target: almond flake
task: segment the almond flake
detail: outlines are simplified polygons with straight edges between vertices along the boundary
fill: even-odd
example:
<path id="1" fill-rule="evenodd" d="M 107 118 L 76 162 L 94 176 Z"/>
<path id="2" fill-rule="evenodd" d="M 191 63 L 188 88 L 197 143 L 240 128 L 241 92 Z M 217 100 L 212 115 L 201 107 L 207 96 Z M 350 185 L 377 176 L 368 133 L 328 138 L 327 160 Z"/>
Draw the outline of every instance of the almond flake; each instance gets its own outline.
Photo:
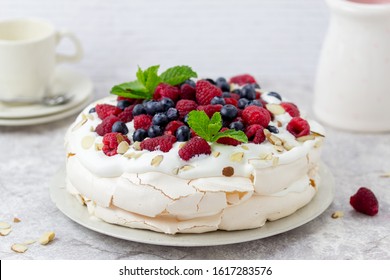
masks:
<path id="1" fill-rule="evenodd" d="M 86 135 L 88 136 L 83 137 L 81 144 L 81 145 L 83 149 L 87 149 L 91 148 L 94 143 L 95 139 L 95 137 L 90 135 Z"/>
<path id="2" fill-rule="evenodd" d="M 314 179 L 309 179 L 310 183 L 311 186 L 315 188 L 316 187 L 316 183 Z"/>
<path id="3" fill-rule="evenodd" d="M 383 174 L 379 176 L 381 177 L 384 178 L 390 178 L 390 172 L 388 172 L 386 173 Z"/>
<path id="4" fill-rule="evenodd" d="M 96 143 L 95 146 L 95 150 L 97 151 L 101 151 L 104 145 L 101 143 Z"/>
<path id="5" fill-rule="evenodd" d="M 282 122 L 278 120 L 277 121 L 277 127 L 282 127 Z"/>
<path id="6" fill-rule="evenodd" d="M 16 223 L 22 222 L 21 221 L 19 218 L 15 217 L 14 216 L 13 222 Z"/>
<path id="7" fill-rule="evenodd" d="M 271 154 L 261 154 L 259 157 L 260 160 L 271 160 L 273 157 L 273 155 Z"/>
<path id="8" fill-rule="evenodd" d="M 216 158 L 219 157 L 220 153 L 219 151 L 216 151 L 211 154 Z"/>
<path id="9" fill-rule="evenodd" d="M 193 166 L 189 165 L 186 165 L 182 166 L 179 170 L 179 172 L 181 172 L 189 170 L 195 168 Z"/>
<path id="10" fill-rule="evenodd" d="M 140 153 L 132 152 L 128 154 L 124 154 L 124 157 L 131 159 L 132 158 L 137 159 L 144 153 Z"/>
<path id="11" fill-rule="evenodd" d="M 273 160 L 272 165 L 274 166 L 278 165 L 279 161 L 279 157 L 274 157 Z"/>
<path id="12" fill-rule="evenodd" d="M 234 168 L 230 166 L 226 166 L 228 167 L 224 167 L 222 171 L 222 174 L 227 177 L 230 177 L 234 175 Z"/>
<path id="13" fill-rule="evenodd" d="M 141 150 L 140 143 L 142 142 L 137 141 L 135 142 L 134 142 L 132 146 L 134 150 L 140 151 Z"/>
<path id="14" fill-rule="evenodd" d="M 183 148 L 185 146 L 186 142 L 181 143 L 179 145 L 179 149 Z"/>
<path id="15" fill-rule="evenodd" d="M 334 211 L 336 212 L 332 213 L 331 217 L 334 219 L 341 218 L 345 215 L 344 214 L 342 211 Z"/>
<path id="16" fill-rule="evenodd" d="M 90 130 L 89 128 L 90 132 L 95 132 L 95 128 L 92 126 L 90 126 Z"/>
<path id="17" fill-rule="evenodd" d="M 242 152 L 237 152 L 235 153 L 234 153 L 230 156 L 230 160 L 233 162 L 241 162 L 244 156 L 244 153 Z"/>
<path id="18" fill-rule="evenodd" d="M 72 129 L 72 132 L 77 130 L 83 126 L 87 121 L 87 119 L 85 115 L 83 113 L 82 116 L 82 120 L 75 125 Z"/>
<path id="19" fill-rule="evenodd" d="M 266 137 L 269 142 L 274 145 L 278 146 L 282 146 L 283 141 L 278 137 L 272 134 L 268 129 L 265 129 L 263 130 Z"/>
<path id="20" fill-rule="evenodd" d="M 45 245 L 52 241 L 55 237 L 55 233 L 52 231 L 48 232 L 46 232 L 40 237 L 39 242 L 41 245 Z"/>
<path id="21" fill-rule="evenodd" d="M 282 141 L 282 144 L 285 150 L 286 149 L 288 151 L 289 151 L 295 147 L 286 141 Z"/>
<path id="22" fill-rule="evenodd" d="M 67 158 L 69 158 L 76 155 L 75 153 L 69 153 L 71 152 L 67 153 Z"/>
<path id="23" fill-rule="evenodd" d="M 311 131 L 311 135 L 312 134 L 315 136 L 324 137 L 326 136 L 322 134 L 314 131 Z"/>
<path id="24" fill-rule="evenodd" d="M 11 249 L 15 252 L 19 253 L 23 253 L 29 248 L 26 245 L 22 244 L 13 244 L 11 247 Z"/>
<path id="25" fill-rule="evenodd" d="M 300 142 L 304 142 L 310 140 L 314 140 L 315 138 L 316 137 L 312 134 L 304 136 L 302 136 L 295 139 Z"/>
<path id="26" fill-rule="evenodd" d="M 280 115 L 285 113 L 285 110 L 281 105 L 277 104 L 266 104 L 266 106 L 267 110 L 271 112 L 272 114 L 276 115 Z"/>
<path id="27" fill-rule="evenodd" d="M 249 147 L 245 145 L 241 145 L 240 147 L 245 150 L 249 150 Z"/>
<path id="28" fill-rule="evenodd" d="M 87 118 L 91 120 L 92 122 L 94 120 L 94 116 L 91 114 L 87 114 Z"/>
<path id="29" fill-rule="evenodd" d="M 284 147 L 282 146 L 278 146 L 274 145 L 274 148 L 277 150 L 275 151 L 282 152 L 284 151 Z"/>
<path id="30" fill-rule="evenodd" d="M 23 244 L 27 246 L 28 245 L 34 244 L 36 241 L 37 240 L 28 240 L 23 243 Z"/>
<path id="31" fill-rule="evenodd" d="M 11 225 L 5 222 L 0 222 L 0 229 L 6 229 L 11 228 Z"/>
<path id="32" fill-rule="evenodd" d="M 172 172 L 175 176 L 176 175 L 179 173 L 179 168 L 176 168 L 172 170 Z"/>
<path id="33" fill-rule="evenodd" d="M 117 148 L 117 153 L 120 154 L 124 154 L 128 151 L 129 147 L 129 144 L 125 141 L 121 141 L 123 142 L 120 142 Z"/>
<path id="34" fill-rule="evenodd" d="M 9 228 L 5 229 L 0 229 L 0 236 L 7 236 L 12 230 L 12 228 Z"/>
<path id="35" fill-rule="evenodd" d="M 158 155 L 154 157 L 151 161 L 151 165 L 155 167 L 159 166 L 163 159 L 163 155 Z"/>

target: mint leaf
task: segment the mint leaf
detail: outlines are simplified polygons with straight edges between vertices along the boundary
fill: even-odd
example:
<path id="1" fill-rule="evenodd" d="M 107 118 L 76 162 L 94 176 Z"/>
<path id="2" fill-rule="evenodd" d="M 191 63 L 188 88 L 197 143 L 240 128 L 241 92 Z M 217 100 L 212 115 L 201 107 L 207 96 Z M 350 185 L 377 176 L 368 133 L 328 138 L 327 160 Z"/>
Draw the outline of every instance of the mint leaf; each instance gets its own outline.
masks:
<path id="1" fill-rule="evenodd" d="M 115 86 L 111 89 L 111 93 L 117 95 L 130 98 L 144 98 L 142 97 L 148 95 L 148 91 L 143 84 L 141 84 L 137 79 L 136 81 L 125 83 L 120 84 Z"/>
<path id="2" fill-rule="evenodd" d="M 239 131 L 231 129 L 230 129 L 222 132 L 220 132 L 213 137 L 212 137 L 211 141 L 214 142 L 223 137 L 227 137 L 232 138 L 236 140 L 244 143 L 248 142 L 248 138 L 247 137 L 243 131 Z"/>
<path id="3" fill-rule="evenodd" d="M 222 127 L 222 118 L 220 113 L 219 112 L 215 112 L 212 117 L 208 125 L 208 129 L 210 136 L 211 137 L 212 137 L 217 134 Z"/>
<path id="4" fill-rule="evenodd" d="M 160 77 L 158 75 L 158 70 L 160 66 L 158 65 L 154 66 L 152 66 L 147 69 L 143 72 L 143 77 L 144 75 L 145 80 L 144 84 L 148 91 L 153 94 L 156 88 L 161 81 Z"/>
<path id="5" fill-rule="evenodd" d="M 178 85 L 191 78 L 195 78 L 197 77 L 197 73 L 192 70 L 191 67 L 187 66 L 177 66 L 170 68 L 163 72 L 160 76 L 160 78 L 162 82 L 167 83 L 171 85 Z"/>
<path id="6" fill-rule="evenodd" d="M 204 111 L 197 111 L 195 110 L 190 112 L 188 117 L 188 121 L 187 121 L 190 127 L 195 131 L 197 135 L 208 141 L 212 140 L 209 132 L 209 125 L 210 121 L 207 115 Z"/>

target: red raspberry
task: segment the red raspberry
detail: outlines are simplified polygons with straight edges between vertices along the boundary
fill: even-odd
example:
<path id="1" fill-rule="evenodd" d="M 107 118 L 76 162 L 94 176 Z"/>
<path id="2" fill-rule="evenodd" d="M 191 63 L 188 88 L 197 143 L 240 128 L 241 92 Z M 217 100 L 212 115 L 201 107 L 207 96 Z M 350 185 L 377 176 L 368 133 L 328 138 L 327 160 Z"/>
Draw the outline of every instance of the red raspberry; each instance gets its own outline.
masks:
<path id="1" fill-rule="evenodd" d="M 176 87 L 168 84 L 162 83 L 156 87 L 153 97 L 153 99 L 158 101 L 165 97 L 172 99 L 175 103 L 179 98 L 180 92 L 179 88 Z"/>
<path id="2" fill-rule="evenodd" d="M 261 95 L 261 93 L 257 91 L 256 90 L 256 95 L 255 99 L 258 100 L 260 99 Z"/>
<path id="3" fill-rule="evenodd" d="M 175 135 L 178 128 L 181 126 L 186 125 L 183 122 L 175 120 L 168 123 L 165 129 L 165 130 L 164 134 L 169 135 Z"/>
<path id="4" fill-rule="evenodd" d="M 106 134 L 111 132 L 112 131 L 112 127 L 115 122 L 120 120 L 117 116 L 111 115 L 107 117 L 96 127 L 95 131 L 98 135 L 103 136 Z"/>
<path id="5" fill-rule="evenodd" d="M 112 133 L 107 133 L 103 138 L 103 144 L 104 144 L 102 149 L 105 155 L 106 154 L 108 156 L 113 156 L 117 154 L 117 148 L 119 144 L 123 141 L 125 141 L 130 144 L 130 140 L 126 136 L 116 132 L 110 132 Z"/>
<path id="6" fill-rule="evenodd" d="M 205 80 L 198 80 L 196 84 L 196 99 L 199 105 L 209 105 L 214 96 L 222 96 L 222 92 L 221 89 L 215 86 L 209 82 Z"/>
<path id="7" fill-rule="evenodd" d="M 239 100 L 241 98 L 239 94 L 235 93 L 230 93 L 231 98 L 233 98 L 237 100 Z"/>
<path id="8" fill-rule="evenodd" d="M 144 150 L 154 151 L 159 150 L 163 152 L 168 152 L 176 141 L 176 137 L 172 135 L 162 135 L 164 136 L 160 136 L 143 140 L 140 145 L 141 149 Z"/>
<path id="9" fill-rule="evenodd" d="M 131 121 L 133 120 L 133 116 L 132 112 L 135 105 L 130 105 L 130 106 L 125 108 L 118 116 L 118 117 L 121 121 L 126 123 Z"/>
<path id="10" fill-rule="evenodd" d="M 287 130 L 293 135 L 297 138 L 303 136 L 309 135 L 310 133 L 310 127 L 309 123 L 305 120 L 299 117 L 293 117 L 290 121 L 287 126 Z"/>
<path id="11" fill-rule="evenodd" d="M 193 137 L 180 149 L 178 153 L 181 159 L 187 161 L 193 157 L 199 155 L 204 154 L 208 155 L 211 154 L 211 148 L 207 141 L 202 138 L 198 137 Z"/>
<path id="12" fill-rule="evenodd" d="M 261 125 L 257 124 L 253 124 L 253 125 L 248 126 L 245 131 L 245 133 L 247 136 L 249 141 L 254 143 L 257 144 L 264 142 L 265 138 L 264 129 Z"/>
<path id="13" fill-rule="evenodd" d="M 249 125 L 255 124 L 259 124 L 264 127 L 267 127 L 269 123 L 271 120 L 271 116 L 267 109 L 253 105 L 250 105 L 244 109 L 242 113 L 242 117 L 245 123 Z"/>
<path id="14" fill-rule="evenodd" d="M 97 113 L 100 119 L 104 120 L 107 117 L 111 115 L 115 115 L 115 116 L 119 115 L 122 111 L 122 110 L 115 106 L 107 104 L 97 104 L 95 107 Z"/>
<path id="15" fill-rule="evenodd" d="M 209 104 L 211 105 L 202 105 L 197 107 L 198 112 L 199 111 L 203 111 L 207 114 L 209 118 L 211 118 L 215 112 L 220 112 L 223 106 L 221 104 L 217 104 L 213 105 Z"/>
<path id="16" fill-rule="evenodd" d="M 176 109 L 179 111 L 180 117 L 180 118 L 184 118 L 190 111 L 195 110 L 198 106 L 196 102 L 192 100 L 182 99 L 178 101 L 176 105 Z"/>
<path id="17" fill-rule="evenodd" d="M 230 104 L 235 106 L 236 108 L 238 104 L 238 101 L 234 98 L 224 98 L 226 104 Z"/>
<path id="18" fill-rule="evenodd" d="M 241 74 L 243 75 L 238 75 L 231 78 L 229 82 L 232 83 L 239 84 L 237 85 L 251 84 L 256 83 L 256 81 L 254 77 L 248 74 Z"/>
<path id="19" fill-rule="evenodd" d="M 286 102 L 282 102 L 280 105 L 284 108 L 287 113 L 289 113 L 291 117 L 298 117 L 300 116 L 300 112 L 298 108 L 294 103 Z"/>
<path id="20" fill-rule="evenodd" d="M 350 203 L 353 208 L 357 211 L 367 215 L 373 216 L 377 214 L 379 206 L 378 205 L 378 201 L 376 197 L 373 192 L 369 189 L 364 187 L 360 187 L 357 193 L 350 197 Z"/>
<path id="21" fill-rule="evenodd" d="M 136 130 L 141 128 L 146 130 L 151 126 L 152 122 L 152 116 L 151 116 L 144 114 L 140 114 L 142 115 L 135 116 L 134 119 L 134 127 Z"/>
<path id="22" fill-rule="evenodd" d="M 130 98 L 119 96 L 117 97 L 117 101 L 125 100 L 129 101 L 131 105 L 133 105 L 137 104 L 142 103 L 142 99 L 136 99 Z"/>
<path id="23" fill-rule="evenodd" d="M 181 90 L 180 97 L 181 99 L 196 100 L 196 92 L 195 88 L 194 88 L 188 84 L 185 83 L 181 85 Z"/>
<path id="24" fill-rule="evenodd" d="M 217 140 L 217 144 L 218 143 L 226 145 L 236 146 L 241 144 L 243 143 L 239 141 L 229 137 L 222 137 Z M 228 130 L 228 128 L 224 127 L 226 128 L 222 128 L 221 131 L 222 132 L 226 130 Z"/>

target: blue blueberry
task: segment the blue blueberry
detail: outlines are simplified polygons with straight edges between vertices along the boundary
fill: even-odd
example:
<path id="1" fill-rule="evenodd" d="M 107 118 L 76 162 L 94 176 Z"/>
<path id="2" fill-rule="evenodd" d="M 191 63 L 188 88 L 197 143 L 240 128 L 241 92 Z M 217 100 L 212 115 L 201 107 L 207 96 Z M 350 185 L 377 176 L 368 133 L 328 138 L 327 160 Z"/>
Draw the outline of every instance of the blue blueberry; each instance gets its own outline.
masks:
<path id="1" fill-rule="evenodd" d="M 175 104 L 173 100 L 169 98 L 164 98 L 159 102 L 162 104 L 164 112 L 165 111 L 166 111 L 170 108 L 175 107 Z"/>
<path id="2" fill-rule="evenodd" d="M 249 102 L 248 106 L 251 105 L 258 106 L 259 107 L 263 107 L 263 104 L 258 100 L 253 100 Z"/>
<path id="3" fill-rule="evenodd" d="M 229 92 L 223 92 L 222 95 L 222 97 L 226 98 L 230 98 L 231 97 L 231 93 Z"/>
<path id="4" fill-rule="evenodd" d="M 196 85 L 195 81 L 194 81 L 190 79 L 189 79 L 184 82 L 184 83 L 188 84 L 194 88 L 196 87 Z"/>
<path id="5" fill-rule="evenodd" d="M 142 141 L 148 136 L 148 132 L 144 129 L 137 129 L 133 134 L 133 141 L 137 141 L 141 142 Z"/>
<path id="6" fill-rule="evenodd" d="M 224 105 L 227 103 L 225 102 L 224 98 L 218 96 L 214 96 L 216 97 L 213 97 L 210 103 L 213 105 L 219 104 Z"/>
<path id="7" fill-rule="evenodd" d="M 227 83 L 227 82 L 226 78 L 222 77 L 220 77 L 216 79 L 216 83 Z"/>
<path id="8" fill-rule="evenodd" d="M 239 97 L 244 97 L 243 94 L 242 90 L 240 89 L 235 89 L 231 92 L 239 95 L 241 96 Z"/>
<path id="9" fill-rule="evenodd" d="M 157 113 L 153 116 L 152 120 L 152 124 L 154 125 L 161 126 L 165 126 L 169 121 L 169 119 L 165 113 Z"/>
<path id="10" fill-rule="evenodd" d="M 112 127 L 112 132 L 117 132 L 122 134 L 125 135 L 129 132 L 127 127 L 125 123 L 121 121 L 118 121 L 114 123 Z"/>
<path id="11" fill-rule="evenodd" d="M 277 134 L 279 133 L 279 131 L 277 127 L 270 125 L 266 128 L 271 132 Z"/>
<path id="12" fill-rule="evenodd" d="M 169 108 L 166 113 L 167 116 L 169 120 L 177 120 L 179 117 L 179 113 L 177 109 L 175 108 Z"/>
<path id="13" fill-rule="evenodd" d="M 238 110 L 234 105 L 228 104 L 222 107 L 220 112 L 223 119 L 226 120 L 232 120 L 237 117 L 238 111 Z"/>
<path id="14" fill-rule="evenodd" d="M 259 84 L 258 83 L 254 83 L 253 85 L 255 89 L 260 89 L 261 88 Z"/>
<path id="15" fill-rule="evenodd" d="M 177 129 L 176 134 L 177 141 L 182 142 L 187 141 L 189 140 L 191 136 L 191 132 L 188 126 L 184 125 L 182 126 L 181 126 Z"/>
<path id="16" fill-rule="evenodd" d="M 96 112 L 96 108 L 94 107 L 92 107 L 89 111 L 89 113 L 93 113 Z"/>
<path id="17" fill-rule="evenodd" d="M 242 97 L 244 97 L 248 99 L 249 100 L 254 100 L 256 97 L 256 92 L 254 86 L 250 84 L 245 85 L 242 89 L 243 95 Z"/>
<path id="18" fill-rule="evenodd" d="M 161 112 L 165 109 L 163 109 L 163 105 L 160 102 L 156 101 L 149 101 L 144 105 L 145 107 L 146 113 L 153 116 L 154 115 L 159 112 Z"/>
<path id="19" fill-rule="evenodd" d="M 121 109 L 122 110 L 123 110 L 131 105 L 131 102 L 128 100 L 119 100 L 117 103 L 117 107 Z"/>
<path id="20" fill-rule="evenodd" d="M 235 122 L 230 123 L 229 128 L 231 129 L 238 130 L 242 130 L 240 131 L 244 130 L 244 125 L 243 123 L 239 121 L 235 121 Z"/>
<path id="21" fill-rule="evenodd" d="M 249 100 L 245 98 L 240 98 L 238 101 L 238 108 L 243 109 L 247 106 L 248 106 L 249 102 Z"/>
<path id="22" fill-rule="evenodd" d="M 188 125 L 188 122 L 189 114 L 188 114 L 184 116 L 183 122 Z"/>
<path id="23" fill-rule="evenodd" d="M 276 92 L 269 92 L 267 95 L 275 97 L 280 100 L 282 100 L 282 99 L 281 95 Z"/>
<path id="24" fill-rule="evenodd" d="M 228 91 L 226 92 L 230 91 L 230 86 L 228 82 L 227 82 L 225 78 L 221 77 L 217 79 L 216 82 L 217 87 L 218 87 L 223 91 Z"/>
<path id="25" fill-rule="evenodd" d="M 156 125 L 152 125 L 148 130 L 147 132 L 148 136 L 148 137 L 152 138 L 160 136 L 163 134 L 163 131 L 161 127 Z"/>
<path id="26" fill-rule="evenodd" d="M 216 85 L 216 82 L 214 80 L 210 78 L 208 78 L 204 79 L 214 85 Z"/>
<path id="27" fill-rule="evenodd" d="M 135 105 L 132 112 L 133 116 L 141 115 L 142 114 L 146 114 L 146 111 L 144 105 L 140 104 L 136 104 L 138 105 Z"/>

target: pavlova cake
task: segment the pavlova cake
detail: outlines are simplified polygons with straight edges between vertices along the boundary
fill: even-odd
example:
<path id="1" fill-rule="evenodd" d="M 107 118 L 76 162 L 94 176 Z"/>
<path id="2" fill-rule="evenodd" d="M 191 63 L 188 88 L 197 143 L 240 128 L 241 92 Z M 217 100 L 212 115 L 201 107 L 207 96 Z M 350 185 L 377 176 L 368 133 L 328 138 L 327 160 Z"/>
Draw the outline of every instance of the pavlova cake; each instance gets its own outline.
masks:
<path id="1" fill-rule="evenodd" d="M 262 227 L 266 222 L 286 217 L 310 202 L 316 194 L 319 182 L 318 169 L 321 146 L 324 136 L 323 128 L 316 122 L 303 118 L 297 106 L 276 93 L 263 91 L 251 75 L 241 75 L 226 79 L 200 79 L 190 67 L 180 66 L 170 68 L 158 75 L 159 66 L 152 66 L 145 70 L 138 69 L 137 80 L 115 86 L 111 91 L 112 95 L 93 103 L 84 110 L 70 127 L 66 136 L 66 148 L 67 190 L 86 206 L 91 214 L 106 222 L 139 229 L 147 229 L 168 234 L 183 233 L 200 233 L 219 230 L 240 230 Z"/>

